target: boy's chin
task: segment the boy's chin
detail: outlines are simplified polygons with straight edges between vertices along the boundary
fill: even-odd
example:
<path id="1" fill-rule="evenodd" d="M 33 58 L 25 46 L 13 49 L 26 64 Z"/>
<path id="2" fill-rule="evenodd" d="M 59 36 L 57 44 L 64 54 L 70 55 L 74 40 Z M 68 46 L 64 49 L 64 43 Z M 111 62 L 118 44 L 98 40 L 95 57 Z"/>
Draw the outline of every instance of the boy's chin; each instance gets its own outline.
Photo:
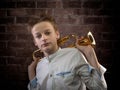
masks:
<path id="1" fill-rule="evenodd" d="M 45 48 L 44 51 L 45 52 L 49 54 L 53 54 L 54 52 L 55 51 L 51 48 Z"/>
<path id="2" fill-rule="evenodd" d="M 43 50 L 45 52 L 50 51 L 52 49 L 49 47 L 44 47 Z"/>

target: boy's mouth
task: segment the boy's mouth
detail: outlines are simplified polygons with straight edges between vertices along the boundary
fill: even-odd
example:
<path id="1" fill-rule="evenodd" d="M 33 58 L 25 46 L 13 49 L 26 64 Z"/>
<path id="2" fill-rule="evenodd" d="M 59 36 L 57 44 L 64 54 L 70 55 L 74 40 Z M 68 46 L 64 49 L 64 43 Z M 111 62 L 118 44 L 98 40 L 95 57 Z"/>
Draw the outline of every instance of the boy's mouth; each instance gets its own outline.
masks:
<path id="1" fill-rule="evenodd" d="M 42 44 L 43 47 L 45 47 L 49 46 L 49 43 L 46 43 Z"/>

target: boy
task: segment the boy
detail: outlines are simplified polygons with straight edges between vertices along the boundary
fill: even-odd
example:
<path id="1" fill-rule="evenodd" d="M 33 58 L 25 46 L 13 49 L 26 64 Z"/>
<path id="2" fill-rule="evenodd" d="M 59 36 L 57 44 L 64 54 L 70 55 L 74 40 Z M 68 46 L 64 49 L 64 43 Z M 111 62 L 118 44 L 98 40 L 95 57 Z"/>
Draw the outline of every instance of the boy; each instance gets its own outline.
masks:
<path id="1" fill-rule="evenodd" d="M 30 82 L 29 82 L 28 86 L 28 90 L 86 90 L 88 87 L 88 90 L 107 90 L 107 87 L 106 82 L 104 78 L 104 74 L 106 70 L 102 65 L 98 62 L 97 57 L 93 48 L 91 45 L 83 46 L 81 46 L 76 43 L 76 47 L 78 48 L 63 48 L 59 47 L 58 42 L 57 42 L 60 37 L 60 34 L 56 25 L 56 23 L 54 19 L 50 16 L 45 14 L 46 15 L 42 15 L 39 17 L 33 17 L 29 23 L 29 29 L 30 29 L 33 36 L 34 42 L 35 44 L 44 55 L 44 57 L 42 58 L 36 58 L 28 67 L 28 74 Z M 75 41 L 78 42 L 78 39 Z"/>

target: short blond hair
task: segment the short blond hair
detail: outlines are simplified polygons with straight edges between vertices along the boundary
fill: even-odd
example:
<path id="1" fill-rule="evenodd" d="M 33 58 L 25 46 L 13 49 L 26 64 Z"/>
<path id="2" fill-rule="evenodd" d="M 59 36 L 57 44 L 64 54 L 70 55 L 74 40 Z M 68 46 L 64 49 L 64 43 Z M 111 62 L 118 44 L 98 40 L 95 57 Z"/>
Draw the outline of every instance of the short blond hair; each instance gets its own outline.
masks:
<path id="1" fill-rule="evenodd" d="M 31 30 L 35 24 L 46 21 L 50 22 L 53 26 L 56 32 L 57 29 L 58 31 L 57 25 L 55 19 L 51 16 L 47 14 L 42 14 L 39 16 L 31 16 L 28 22 L 28 30 L 30 30 L 31 32 Z"/>

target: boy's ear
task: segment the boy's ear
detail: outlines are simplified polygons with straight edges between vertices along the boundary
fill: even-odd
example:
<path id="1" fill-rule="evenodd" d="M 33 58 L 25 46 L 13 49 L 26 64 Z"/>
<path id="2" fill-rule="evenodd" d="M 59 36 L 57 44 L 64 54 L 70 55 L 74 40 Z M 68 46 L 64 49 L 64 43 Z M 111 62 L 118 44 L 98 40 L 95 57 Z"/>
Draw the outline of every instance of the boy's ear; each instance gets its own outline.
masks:
<path id="1" fill-rule="evenodd" d="M 60 35 L 59 31 L 56 31 L 57 37 L 58 40 L 60 37 Z"/>

